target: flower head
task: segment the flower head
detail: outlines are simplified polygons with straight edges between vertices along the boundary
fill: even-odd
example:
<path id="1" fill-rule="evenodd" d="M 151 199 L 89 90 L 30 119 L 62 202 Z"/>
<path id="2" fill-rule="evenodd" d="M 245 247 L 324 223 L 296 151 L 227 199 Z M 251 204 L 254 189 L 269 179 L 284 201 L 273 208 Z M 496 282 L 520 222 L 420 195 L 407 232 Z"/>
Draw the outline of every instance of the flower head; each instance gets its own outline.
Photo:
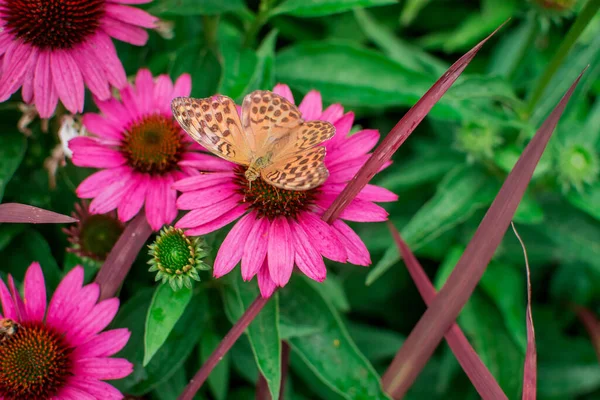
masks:
<path id="1" fill-rule="evenodd" d="M 324 144 L 327 150 L 325 163 L 330 175 L 322 185 L 308 191 L 292 191 L 275 188 L 259 178 L 250 184 L 245 178 L 245 168 L 219 159 L 220 172 L 195 176 L 178 181 L 174 186 L 183 193 L 176 202 L 180 209 L 190 210 L 175 226 L 188 229 L 187 235 L 202 235 L 220 228 L 240 218 L 231 230 L 222 244 L 215 259 L 214 270 L 215 278 L 228 274 L 241 259 L 241 272 L 244 280 L 251 280 L 256 274 L 263 297 L 269 297 L 277 286 L 283 287 L 289 281 L 294 265 L 310 278 L 321 282 L 327 276 L 323 257 L 340 262 L 349 262 L 359 265 L 370 265 L 370 256 L 363 242 L 355 232 L 340 219 L 328 225 L 321 219 L 322 215 L 369 157 L 368 153 L 377 143 L 380 134 L 375 130 L 362 130 L 349 136 L 354 118 L 352 111 L 345 114 L 341 105 L 335 103 L 323 111 L 320 93 L 311 90 L 298 107 L 304 120 L 326 120 L 336 127 L 336 135 Z M 341 214 L 341 219 L 361 222 L 382 221 L 387 219 L 387 212 L 373 202 L 395 201 L 398 196 L 381 187 L 367 185 Z M 293 102 L 291 91 L 286 85 L 277 85 L 273 91 Z"/>
<path id="2" fill-rule="evenodd" d="M 73 154 L 72 160 L 75 165 L 103 169 L 84 180 L 77 189 L 79 198 L 94 198 L 89 207 L 92 214 L 100 214 L 117 209 L 119 220 L 127 221 L 137 214 L 144 205 L 147 219 L 151 227 L 156 230 L 173 221 L 177 214 L 176 201 L 176 190 L 171 187 L 174 181 L 199 173 L 187 165 L 192 161 L 206 171 L 214 170 L 214 157 L 196 151 L 202 149 L 190 140 L 173 119 L 170 109 L 171 98 L 178 96 L 189 96 L 191 89 L 190 75 L 184 74 L 173 84 L 169 76 L 161 75 L 155 81 L 148 70 L 143 69 L 138 72 L 134 85 L 130 85 L 121 91 L 121 101 L 114 99 L 96 102 L 103 115 L 91 113 L 84 114 L 83 124 L 92 137 L 76 137 L 68 142 Z"/>
<path id="3" fill-rule="evenodd" d="M 126 85 L 126 75 L 110 37 L 136 45 L 145 45 L 149 35 L 144 28 L 154 28 L 157 19 L 144 11 L 124 4 L 145 2 L 137 0 L 0 0 L 0 65 L 2 65 L 0 79 L 0 101 L 5 101 L 22 86 L 22 98 L 28 103 L 35 103 L 41 118 L 51 118 L 59 98 L 67 109 L 73 113 L 83 111 L 85 84 L 100 101 L 110 99 L 110 85 L 120 89 Z"/>
<path id="4" fill-rule="evenodd" d="M 125 359 L 109 357 L 122 349 L 128 341 L 130 333 L 127 329 L 118 329 L 102 332 L 114 318 L 119 306 L 118 299 L 112 298 L 96 304 L 99 294 L 98 284 L 83 285 L 83 270 L 79 265 L 68 273 L 59 285 L 47 307 L 46 291 L 43 273 L 38 263 L 33 263 L 26 272 L 24 283 L 24 298 L 20 295 L 11 276 L 8 277 L 8 287 L 0 279 L 0 299 L 3 311 L 1 316 L 0 327 L 2 344 L 0 348 L 0 397 L 4 399 L 39 400 L 62 398 L 122 398 L 121 392 L 102 380 L 123 378 L 132 372 L 133 365 Z"/>

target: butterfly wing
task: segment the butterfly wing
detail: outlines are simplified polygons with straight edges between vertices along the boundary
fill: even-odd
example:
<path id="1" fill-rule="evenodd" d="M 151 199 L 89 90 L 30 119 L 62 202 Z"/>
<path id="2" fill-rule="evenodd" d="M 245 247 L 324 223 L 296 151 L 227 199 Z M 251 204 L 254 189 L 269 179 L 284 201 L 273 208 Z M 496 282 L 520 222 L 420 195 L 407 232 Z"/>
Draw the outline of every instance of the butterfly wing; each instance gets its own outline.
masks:
<path id="1" fill-rule="evenodd" d="M 283 189 L 300 191 L 305 190 L 309 190 L 322 184 L 330 174 L 323 163 L 326 152 L 325 147 L 320 146 L 297 152 L 279 160 L 267 166 L 261 170 L 261 177 L 267 182 L 272 185 Z"/>
<path id="2" fill-rule="evenodd" d="M 185 131 L 198 143 L 214 154 L 226 160 L 243 165 L 249 165 L 252 158 L 234 102 L 229 97 L 217 95 L 210 98 L 199 99 L 183 97 L 174 98 L 171 104 L 174 117 Z"/>
<path id="3" fill-rule="evenodd" d="M 304 122 L 290 132 L 290 138 L 284 147 L 280 148 L 273 152 L 272 162 L 276 162 L 282 158 L 287 158 L 289 155 L 311 149 L 332 138 L 335 133 L 335 127 L 330 123 L 326 121 L 315 120 Z"/>
<path id="4" fill-rule="evenodd" d="M 280 149 L 284 148 L 288 145 L 292 138 L 291 134 L 293 130 L 303 123 L 300 112 L 296 106 L 283 97 L 269 91 L 254 91 L 245 97 L 242 104 L 242 124 L 246 137 L 246 141 L 252 150 L 260 158 L 268 153 L 277 154 Z"/>

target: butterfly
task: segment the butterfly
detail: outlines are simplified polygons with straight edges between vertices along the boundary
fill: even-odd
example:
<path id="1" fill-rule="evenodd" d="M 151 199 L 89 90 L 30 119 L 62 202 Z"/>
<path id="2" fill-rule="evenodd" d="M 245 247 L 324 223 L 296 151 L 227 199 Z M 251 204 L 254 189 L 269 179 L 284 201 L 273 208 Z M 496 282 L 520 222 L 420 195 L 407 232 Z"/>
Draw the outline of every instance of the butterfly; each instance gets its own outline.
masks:
<path id="1" fill-rule="evenodd" d="M 304 121 L 298 108 L 283 97 L 269 91 L 254 91 L 245 97 L 242 104 L 240 120 L 234 101 L 229 97 L 218 95 L 203 99 L 180 97 L 173 99 L 171 104 L 174 117 L 185 131 L 198 143 L 214 154 L 224 159 L 246 167 L 245 176 L 249 183 L 261 177 L 264 181 L 278 188 L 298 191 L 309 190 L 322 184 L 327 178 L 329 173 L 324 164 L 326 148 L 318 145 L 335 135 L 335 128 L 331 123 L 324 121 Z"/>

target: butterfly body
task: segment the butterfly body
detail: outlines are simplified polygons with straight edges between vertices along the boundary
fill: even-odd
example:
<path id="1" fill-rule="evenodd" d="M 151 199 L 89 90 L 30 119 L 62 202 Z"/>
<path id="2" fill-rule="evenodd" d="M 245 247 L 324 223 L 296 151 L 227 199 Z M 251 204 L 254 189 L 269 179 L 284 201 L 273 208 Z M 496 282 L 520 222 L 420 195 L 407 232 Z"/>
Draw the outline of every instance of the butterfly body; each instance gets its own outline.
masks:
<path id="1" fill-rule="evenodd" d="M 248 168 L 244 174 L 249 183 L 259 178 L 276 187 L 288 190 L 309 190 L 323 183 L 328 178 L 328 172 L 324 165 L 325 147 L 318 145 L 335 135 L 335 127 L 327 121 L 304 121 L 298 108 L 280 95 L 267 91 L 255 91 L 245 97 L 242 105 L 241 120 L 238 115 L 233 100 L 225 96 L 215 96 L 206 99 L 176 98 L 172 101 L 172 109 L 175 118 L 186 132 L 196 141 L 217 156 Z"/>

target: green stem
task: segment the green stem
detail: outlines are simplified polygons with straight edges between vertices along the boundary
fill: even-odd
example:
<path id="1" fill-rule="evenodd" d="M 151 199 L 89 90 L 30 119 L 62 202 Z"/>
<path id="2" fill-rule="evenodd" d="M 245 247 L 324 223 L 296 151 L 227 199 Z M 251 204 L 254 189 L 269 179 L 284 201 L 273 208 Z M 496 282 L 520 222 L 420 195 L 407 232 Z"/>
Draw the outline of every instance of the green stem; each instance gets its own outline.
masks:
<path id="1" fill-rule="evenodd" d="M 252 22 L 246 34 L 243 44 L 244 47 L 250 47 L 254 45 L 257 36 L 259 32 L 262 27 L 268 20 L 271 7 L 276 1 L 270 0 L 261 0 L 258 13 Z"/>
<path id="2" fill-rule="evenodd" d="M 600 7 L 600 0 L 589 0 L 580 13 L 555 54 L 535 88 L 530 98 L 528 108 L 528 114 L 531 114 L 538 102 L 542 97 L 546 88 L 577 40 L 581 34 L 598 11 Z"/>

